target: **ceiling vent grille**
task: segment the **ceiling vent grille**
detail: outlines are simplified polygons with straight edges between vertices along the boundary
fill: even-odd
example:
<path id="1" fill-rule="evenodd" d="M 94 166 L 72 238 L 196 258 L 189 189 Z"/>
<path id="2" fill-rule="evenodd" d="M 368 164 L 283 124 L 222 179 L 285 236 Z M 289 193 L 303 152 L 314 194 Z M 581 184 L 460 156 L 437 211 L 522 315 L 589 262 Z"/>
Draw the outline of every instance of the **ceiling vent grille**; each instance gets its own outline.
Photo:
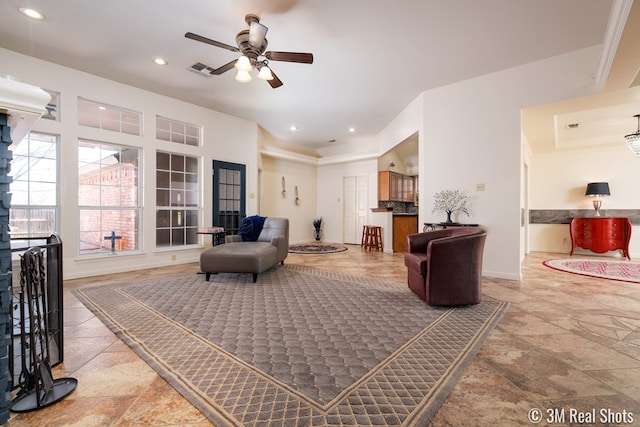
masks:
<path id="1" fill-rule="evenodd" d="M 211 73 L 216 70 L 211 67 L 199 62 L 197 62 L 186 69 L 207 78 L 211 77 L 212 75 Z"/>

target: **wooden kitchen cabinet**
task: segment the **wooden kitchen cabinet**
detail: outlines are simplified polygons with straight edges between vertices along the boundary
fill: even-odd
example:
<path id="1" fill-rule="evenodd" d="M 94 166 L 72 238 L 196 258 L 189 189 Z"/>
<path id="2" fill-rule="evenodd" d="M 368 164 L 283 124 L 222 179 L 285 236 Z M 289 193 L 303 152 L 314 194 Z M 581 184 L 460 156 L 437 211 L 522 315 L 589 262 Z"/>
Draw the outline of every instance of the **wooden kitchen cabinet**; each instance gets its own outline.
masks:
<path id="1" fill-rule="evenodd" d="M 378 174 L 378 201 L 390 201 L 397 197 L 397 174 L 393 172 L 389 171 L 379 171 Z"/>
<path id="2" fill-rule="evenodd" d="M 603 253 L 616 250 L 622 250 L 623 255 L 630 260 L 629 251 L 629 245 L 632 227 L 629 218 L 617 217 L 589 217 L 587 218 L 573 218 L 570 223 L 570 232 L 572 243 L 571 255 L 573 255 L 574 249 L 578 247 L 592 251 L 596 253 Z"/>
<path id="3" fill-rule="evenodd" d="M 418 233 L 418 219 L 417 215 L 393 215 L 393 252 L 398 252 L 403 253 L 408 251 L 407 235 Z"/>
<path id="4" fill-rule="evenodd" d="M 378 201 L 391 201 L 414 202 L 415 184 L 415 177 L 398 173 L 391 171 L 378 171 Z"/>

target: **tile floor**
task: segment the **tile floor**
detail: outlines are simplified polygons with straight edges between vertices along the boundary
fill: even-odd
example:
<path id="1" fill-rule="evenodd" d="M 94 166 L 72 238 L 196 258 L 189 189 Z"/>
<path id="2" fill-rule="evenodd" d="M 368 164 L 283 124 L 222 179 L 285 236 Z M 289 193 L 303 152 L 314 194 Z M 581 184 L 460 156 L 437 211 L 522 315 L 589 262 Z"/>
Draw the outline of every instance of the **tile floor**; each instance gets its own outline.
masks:
<path id="1" fill-rule="evenodd" d="M 587 421 L 595 414 L 594 424 L 601 425 L 601 416 L 607 416 L 610 425 L 640 425 L 640 285 L 585 277 L 553 270 L 542 265 L 542 260 L 566 256 L 556 254 L 533 253 L 525 257 L 522 282 L 488 278 L 483 282 L 483 293 L 510 302 L 510 308 L 433 419 L 432 426 L 501 426 L 532 425 L 527 416 L 533 408 L 540 408 L 542 420 L 538 425 L 568 425 L 582 416 Z M 39 411 L 12 415 L 8 426 L 211 426 L 206 419 L 118 339 L 77 300 L 69 290 L 84 284 L 114 279 L 134 280 L 141 275 L 162 274 L 168 270 L 196 274 L 197 264 L 183 265 L 65 282 L 65 363 L 54 370 L 54 378 L 70 376 L 79 380 L 78 389 L 65 400 Z M 402 254 L 388 254 L 362 251 L 358 246 L 350 246 L 348 251 L 329 255 L 290 255 L 286 262 L 381 278 L 406 283 Z"/>

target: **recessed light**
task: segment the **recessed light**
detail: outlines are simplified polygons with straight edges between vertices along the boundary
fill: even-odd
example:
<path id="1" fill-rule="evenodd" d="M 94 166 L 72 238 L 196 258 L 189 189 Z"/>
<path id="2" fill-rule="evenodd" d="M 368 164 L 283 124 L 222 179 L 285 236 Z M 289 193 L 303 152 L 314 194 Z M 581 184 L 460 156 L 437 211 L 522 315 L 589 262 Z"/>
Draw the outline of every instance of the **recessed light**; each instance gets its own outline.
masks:
<path id="1" fill-rule="evenodd" d="M 350 127 L 349 130 L 349 132 L 353 133 L 354 131 L 355 133 L 355 128 L 354 127 Z"/>
<path id="2" fill-rule="evenodd" d="M 99 105 L 98 108 L 100 110 L 106 110 L 106 107 L 101 105 Z"/>
<path id="3" fill-rule="evenodd" d="M 290 125 L 290 131 L 297 131 L 298 129 L 297 127 L 292 125 L 291 127 Z"/>
<path id="4" fill-rule="evenodd" d="M 155 64 L 163 66 L 168 65 L 168 63 L 165 59 L 158 57 L 157 57 L 153 59 L 153 61 Z"/>
<path id="5" fill-rule="evenodd" d="M 33 9 L 25 7 L 20 7 L 19 10 L 21 13 L 33 19 L 40 20 L 44 20 L 45 16 L 39 12 Z"/>

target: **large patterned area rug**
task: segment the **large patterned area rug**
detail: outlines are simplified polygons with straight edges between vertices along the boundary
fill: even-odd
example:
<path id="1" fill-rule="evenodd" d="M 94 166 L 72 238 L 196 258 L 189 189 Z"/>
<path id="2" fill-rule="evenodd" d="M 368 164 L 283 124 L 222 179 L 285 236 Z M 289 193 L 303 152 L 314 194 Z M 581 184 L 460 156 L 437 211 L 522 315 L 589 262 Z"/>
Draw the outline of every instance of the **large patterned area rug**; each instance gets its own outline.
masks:
<path id="1" fill-rule="evenodd" d="M 640 262 L 596 259 L 553 259 L 542 262 L 546 266 L 558 270 L 576 274 L 606 279 L 630 282 L 636 283 L 640 283 Z"/>
<path id="2" fill-rule="evenodd" d="M 453 308 L 429 307 L 408 290 L 405 284 L 353 276 L 286 264 L 261 274 L 254 285 L 249 274 L 217 274 L 206 283 L 203 276 L 178 274 L 147 278 L 134 282 L 114 282 L 75 289 L 76 295 L 112 330 L 217 426 L 312 426 L 427 425 L 502 315 L 508 304 L 485 297 L 480 305 Z"/>

